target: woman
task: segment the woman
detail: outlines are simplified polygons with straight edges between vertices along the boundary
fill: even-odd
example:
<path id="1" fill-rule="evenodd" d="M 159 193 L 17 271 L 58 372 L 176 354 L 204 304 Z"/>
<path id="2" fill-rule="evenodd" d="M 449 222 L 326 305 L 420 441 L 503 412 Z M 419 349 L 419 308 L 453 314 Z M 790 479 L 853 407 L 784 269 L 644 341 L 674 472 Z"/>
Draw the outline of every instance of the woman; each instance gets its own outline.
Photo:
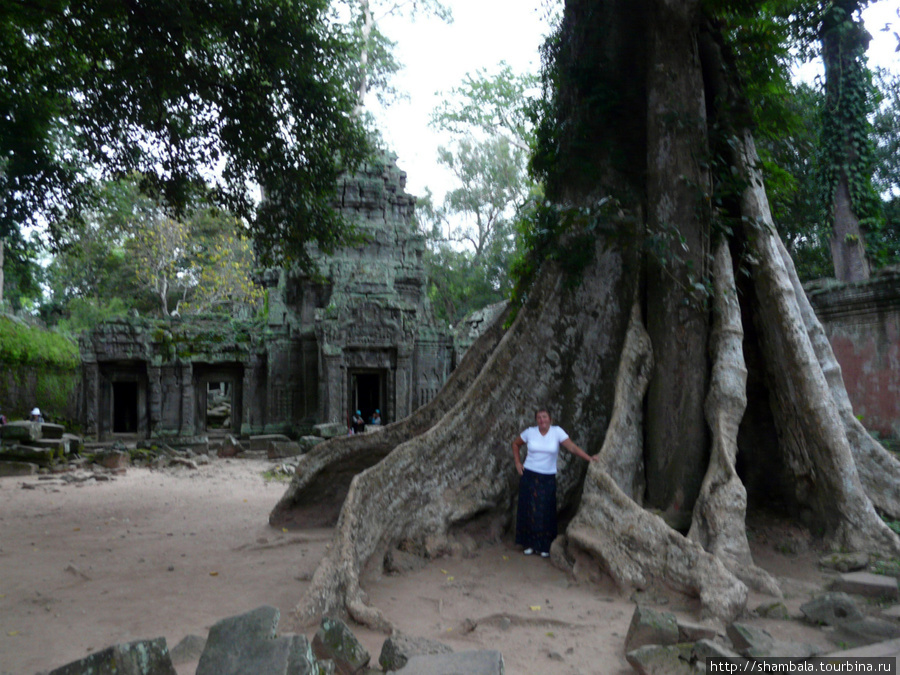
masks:
<path id="1" fill-rule="evenodd" d="M 520 476 L 519 497 L 517 514 L 516 543 L 525 547 L 524 554 L 529 555 L 539 552 L 542 557 L 549 557 L 550 545 L 557 535 L 556 508 L 556 483 L 557 459 L 560 446 L 589 462 L 595 460 L 572 441 L 564 430 L 552 424 L 551 416 L 544 407 L 535 412 L 536 426 L 529 427 L 513 440 L 512 447 L 516 469 Z M 520 450 L 523 445 L 528 447 L 524 466 L 521 460 Z"/>

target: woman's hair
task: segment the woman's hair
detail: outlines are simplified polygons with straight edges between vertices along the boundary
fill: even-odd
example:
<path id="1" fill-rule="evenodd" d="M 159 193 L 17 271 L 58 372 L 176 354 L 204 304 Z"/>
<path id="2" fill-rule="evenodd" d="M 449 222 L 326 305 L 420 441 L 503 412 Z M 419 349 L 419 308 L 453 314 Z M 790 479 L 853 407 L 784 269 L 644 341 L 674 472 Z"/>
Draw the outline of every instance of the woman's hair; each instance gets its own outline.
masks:
<path id="1" fill-rule="evenodd" d="M 544 412 L 549 416 L 552 421 L 553 417 L 547 407 L 539 407 L 535 409 L 534 414 L 535 419 L 539 413 Z"/>

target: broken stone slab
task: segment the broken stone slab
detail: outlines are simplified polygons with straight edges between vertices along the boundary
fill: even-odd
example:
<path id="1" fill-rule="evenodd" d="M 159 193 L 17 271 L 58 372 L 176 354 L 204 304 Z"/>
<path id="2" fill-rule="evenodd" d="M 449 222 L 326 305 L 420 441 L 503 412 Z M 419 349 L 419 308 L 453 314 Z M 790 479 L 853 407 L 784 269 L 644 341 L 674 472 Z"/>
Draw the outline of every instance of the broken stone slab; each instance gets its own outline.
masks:
<path id="1" fill-rule="evenodd" d="M 296 442 L 290 441 L 272 441 L 268 443 L 267 455 L 268 459 L 279 459 L 298 456 L 304 452 L 300 445 Z"/>
<path id="2" fill-rule="evenodd" d="M 334 437 L 347 435 L 347 428 L 344 424 L 338 423 L 323 423 L 321 424 L 314 425 L 313 430 L 315 435 L 325 439 L 335 438 Z"/>
<path id="3" fill-rule="evenodd" d="M 825 657 L 849 658 L 868 657 L 879 658 L 900 657 L 900 639 L 891 640 L 859 647 L 828 653 Z"/>
<path id="4" fill-rule="evenodd" d="M 309 452 L 312 448 L 321 443 L 325 442 L 325 438 L 318 436 L 305 435 L 307 436 L 301 436 L 297 441 L 300 446 L 303 453 Z"/>
<path id="5" fill-rule="evenodd" d="M 738 654 L 727 647 L 711 639 L 701 639 L 696 642 L 693 647 L 692 653 L 694 660 L 704 663 L 706 658 L 725 658 L 734 659 L 740 662 L 747 661 Z"/>
<path id="6" fill-rule="evenodd" d="M 0 461 L 5 462 L 23 462 L 36 464 L 41 467 L 48 467 L 57 459 L 57 450 L 50 448 L 41 448 L 30 445 L 17 444 L 0 448 Z"/>
<path id="7" fill-rule="evenodd" d="M 454 652 L 452 648 L 440 642 L 426 638 L 409 636 L 401 633 L 396 633 L 384 641 L 378 663 L 384 671 L 398 670 L 405 666 L 408 661 L 412 656 L 441 654 Z"/>
<path id="8" fill-rule="evenodd" d="M 733 648 L 741 654 L 745 654 L 750 650 L 754 650 L 758 652 L 764 652 L 774 646 L 775 641 L 771 634 L 762 629 L 746 624 L 736 622 L 729 625 L 726 629 L 727 637 L 731 640 Z"/>
<path id="9" fill-rule="evenodd" d="M 68 447 L 66 443 L 63 439 L 51 439 L 43 438 L 28 444 L 29 446 L 34 447 L 51 449 L 56 451 L 56 457 L 64 457 L 68 452 Z"/>
<path id="10" fill-rule="evenodd" d="M 59 424 L 45 423 L 40 423 L 41 439 L 48 439 L 57 440 L 62 439 L 65 432 L 65 427 Z"/>
<path id="11" fill-rule="evenodd" d="M 663 646 L 652 644 L 646 645 L 626 653 L 626 659 L 638 675 L 693 675 L 697 672 L 692 663 L 693 644 L 684 644 Z"/>
<path id="12" fill-rule="evenodd" d="M 764 649 L 760 648 L 751 648 L 744 651 L 745 656 L 752 658 L 794 658 L 803 659 L 820 655 L 826 650 L 820 646 L 804 643 L 800 643 L 775 641 L 772 645 Z"/>
<path id="13" fill-rule="evenodd" d="M 275 636 L 280 616 L 279 610 L 270 606 L 263 606 L 244 614 L 224 619 L 214 624 L 210 631 L 196 671 L 196 675 L 244 675 L 248 673 L 265 673 L 269 675 L 284 675 L 298 673 L 315 673 L 316 661 L 306 636 L 295 635 Z"/>
<path id="14" fill-rule="evenodd" d="M 0 426 L 0 439 L 6 442 L 33 442 L 41 439 L 41 424 L 21 420 L 7 423 L 7 424 Z"/>
<path id="15" fill-rule="evenodd" d="M 677 623 L 679 636 L 678 637 L 678 642 L 696 642 L 703 639 L 715 639 L 718 635 L 716 628 L 702 624 L 678 620 Z"/>
<path id="16" fill-rule="evenodd" d="M 201 636 L 193 635 L 189 635 L 184 638 L 171 650 L 170 654 L 173 664 L 181 664 L 199 659 L 205 648 L 207 640 Z"/>
<path id="17" fill-rule="evenodd" d="M 95 675 L 116 673 L 114 675 L 177 675 L 168 651 L 165 638 L 161 637 L 151 640 L 144 640 L 121 644 L 110 647 L 84 658 L 51 671 L 48 675 Z"/>
<path id="18" fill-rule="evenodd" d="M 833 569 L 845 573 L 865 569 L 869 563 L 869 557 L 868 553 L 862 552 L 852 552 L 850 553 L 832 553 L 819 559 L 819 566 L 829 569 Z"/>
<path id="19" fill-rule="evenodd" d="M 244 448 L 240 441 L 233 436 L 228 435 L 222 443 L 217 455 L 223 458 L 234 457 L 243 452 L 244 452 Z"/>
<path id="20" fill-rule="evenodd" d="M 82 454 L 84 447 L 84 442 L 82 437 L 74 434 L 64 433 L 62 439 L 66 444 L 68 454 Z"/>
<path id="21" fill-rule="evenodd" d="M 625 640 L 625 653 L 631 652 L 646 645 L 656 645 L 665 646 L 677 644 L 679 640 L 679 630 L 675 615 L 669 612 L 661 612 L 645 606 L 637 605 L 633 614 Z"/>
<path id="22" fill-rule="evenodd" d="M 881 612 L 883 616 L 888 617 L 892 619 L 900 619 L 900 605 L 894 605 L 885 609 Z"/>
<path id="23" fill-rule="evenodd" d="M 854 646 L 867 645 L 900 638 L 900 628 L 895 621 L 865 617 L 858 620 L 842 622 L 837 627 L 831 639 L 837 643 L 843 643 Z"/>
<path id="24" fill-rule="evenodd" d="M 95 462 L 106 469 L 118 469 L 125 468 L 131 465 L 130 455 L 126 452 L 118 450 L 111 450 L 100 453 L 95 456 Z"/>
<path id="25" fill-rule="evenodd" d="M 756 608 L 757 615 L 763 618 L 786 620 L 790 619 L 790 613 L 786 606 L 783 602 L 778 601 L 761 605 Z"/>
<path id="26" fill-rule="evenodd" d="M 0 461 L 0 477 L 25 476 L 33 475 L 37 473 L 39 467 L 36 463 L 32 463 L 12 460 L 13 461 Z"/>
<path id="27" fill-rule="evenodd" d="M 420 655 L 412 656 L 404 667 L 394 672 L 400 675 L 459 675 L 464 673 L 468 675 L 504 675 L 505 667 L 502 655 L 498 650 L 479 650 L 430 655 Z"/>
<path id="28" fill-rule="evenodd" d="M 832 585 L 833 591 L 871 597 L 895 599 L 900 598 L 900 592 L 896 578 L 864 572 L 851 572 L 840 575 Z"/>
<path id="29" fill-rule="evenodd" d="M 251 436 L 249 440 L 249 450 L 253 452 L 268 452 L 269 444 L 273 442 L 290 442 L 290 438 L 281 434 L 267 434 L 263 435 Z"/>
<path id="30" fill-rule="evenodd" d="M 864 616 L 862 612 L 856 605 L 852 597 L 845 593 L 837 592 L 825 593 L 802 605 L 800 609 L 807 620 L 815 624 L 833 626 L 844 622 L 861 620 Z"/>
<path id="31" fill-rule="evenodd" d="M 362 645 L 344 622 L 337 618 L 323 617 L 320 626 L 312 641 L 312 650 L 318 660 L 332 660 L 336 666 L 336 672 L 342 675 L 353 675 L 367 666 L 371 658 L 370 654 Z"/>

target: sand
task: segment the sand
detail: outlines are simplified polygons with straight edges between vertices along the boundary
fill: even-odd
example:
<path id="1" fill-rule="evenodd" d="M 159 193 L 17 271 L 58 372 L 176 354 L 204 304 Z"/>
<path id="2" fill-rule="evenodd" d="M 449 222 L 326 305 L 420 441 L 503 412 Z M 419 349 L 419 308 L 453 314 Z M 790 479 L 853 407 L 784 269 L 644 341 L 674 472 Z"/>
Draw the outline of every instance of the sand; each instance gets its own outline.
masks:
<path id="1" fill-rule="evenodd" d="M 285 618 L 299 600 L 332 536 L 331 529 L 285 531 L 269 527 L 266 516 L 285 490 L 286 483 L 264 480 L 267 460 L 216 460 L 196 470 L 185 467 L 158 470 L 131 468 L 100 483 L 83 472 L 67 483 L 60 476 L 0 478 L 0 675 L 46 672 L 116 643 L 164 636 L 171 651 L 187 635 L 205 636 L 216 621 L 267 604 L 279 608 Z M 502 651 L 508 673 L 544 675 L 599 673 L 615 675 L 633 672 L 625 660 L 623 645 L 637 598 L 633 592 L 620 592 L 608 583 L 579 585 L 545 559 L 523 556 L 510 540 L 483 546 L 471 557 L 433 559 L 416 571 L 369 580 L 365 586 L 370 598 L 402 632 L 443 641 L 455 650 L 496 649 Z M 795 546 L 785 546 L 794 534 L 758 532 L 752 537 L 757 561 L 781 580 L 791 614 L 829 580 L 815 565 L 816 555 L 798 533 Z M 638 594 L 643 601 L 698 623 L 696 602 L 681 596 L 650 591 Z M 779 638 L 826 644 L 820 631 L 796 623 L 751 618 L 751 622 L 777 632 Z M 376 664 L 385 635 L 351 625 Z M 179 675 L 194 674 L 197 659 L 176 664 Z M 764 596 L 753 597 L 750 607 L 773 600 Z"/>

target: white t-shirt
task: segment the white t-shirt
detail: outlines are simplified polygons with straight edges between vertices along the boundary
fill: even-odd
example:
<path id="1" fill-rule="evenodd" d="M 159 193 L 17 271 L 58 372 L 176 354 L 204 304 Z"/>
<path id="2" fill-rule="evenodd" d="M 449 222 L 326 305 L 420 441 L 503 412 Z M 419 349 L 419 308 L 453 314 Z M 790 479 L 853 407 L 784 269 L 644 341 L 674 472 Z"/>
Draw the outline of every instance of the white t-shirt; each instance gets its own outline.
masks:
<path id="1" fill-rule="evenodd" d="M 524 468 L 540 474 L 557 474 L 557 459 L 561 442 L 569 438 L 568 434 L 560 427 L 551 424 L 545 436 L 541 434 L 537 426 L 530 427 L 523 431 L 520 435 L 527 445 L 527 454 L 524 464 Z"/>

